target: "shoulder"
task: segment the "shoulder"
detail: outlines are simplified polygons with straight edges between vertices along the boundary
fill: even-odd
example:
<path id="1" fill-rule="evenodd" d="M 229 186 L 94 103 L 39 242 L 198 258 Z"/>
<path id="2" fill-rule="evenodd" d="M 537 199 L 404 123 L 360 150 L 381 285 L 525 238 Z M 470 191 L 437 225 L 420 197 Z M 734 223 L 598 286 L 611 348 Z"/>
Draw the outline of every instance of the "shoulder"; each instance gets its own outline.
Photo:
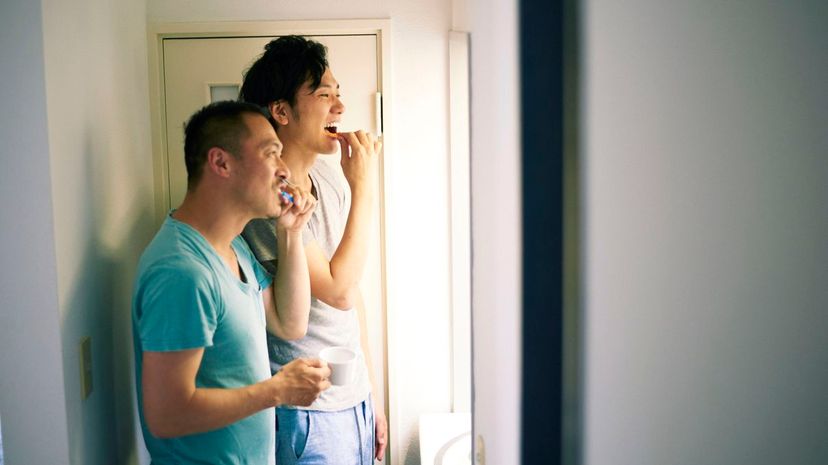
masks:
<path id="1" fill-rule="evenodd" d="M 247 224 L 243 230 L 241 236 L 246 245 L 253 253 L 257 259 L 262 261 L 271 260 L 276 257 L 277 250 L 275 221 L 271 219 L 254 219 Z"/>
<path id="2" fill-rule="evenodd" d="M 184 286 L 188 289 L 210 287 L 215 280 L 214 271 L 206 252 L 198 239 L 191 236 L 167 221 L 146 249 L 140 258 L 136 280 L 136 291 L 141 292 L 151 288 L 160 289 L 166 289 L 176 286 Z"/>
<path id="3" fill-rule="evenodd" d="M 192 228 L 185 224 L 176 221 L 168 217 L 153 238 L 144 251 L 141 257 L 141 263 L 150 263 L 158 261 L 164 261 L 176 257 L 191 257 L 196 258 L 205 256 L 204 249 L 207 243 Z"/>
<path id="4" fill-rule="evenodd" d="M 250 221 L 244 228 L 241 235 L 244 239 L 249 241 L 251 238 L 256 239 L 264 237 L 269 237 L 275 235 L 276 229 L 276 224 L 274 219 L 266 218 L 258 218 Z"/>
<path id="5" fill-rule="evenodd" d="M 201 241 L 173 223 L 166 222 L 147 247 L 139 260 L 139 277 L 145 274 L 172 274 L 198 275 L 209 274 L 211 267 L 207 253 Z"/>
<path id="6" fill-rule="evenodd" d="M 242 235 L 235 237 L 231 244 L 238 255 L 243 255 L 246 260 L 255 261 L 256 258 L 250 246 L 244 237 Z"/>
<path id="7" fill-rule="evenodd" d="M 141 264 L 137 278 L 136 291 L 143 291 L 180 288 L 181 289 L 211 289 L 215 281 L 214 270 L 205 262 L 183 254 L 157 257 L 159 258 Z"/>
<path id="8" fill-rule="evenodd" d="M 310 174 L 318 184 L 322 184 L 322 187 L 326 187 L 333 188 L 337 191 L 342 190 L 342 180 L 343 176 L 342 172 L 335 167 L 329 162 L 324 160 L 319 156 L 310 170 Z"/>
<path id="9" fill-rule="evenodd" d="M 341 170 L 334 166 L 330 162 L 318 158 L 310 171 L 312 178 L 317 189 L 317 194 L 319 202 L 322 206 L 337 207 L 339 211 L 347 211 L 350 200 L 350 192 L 343 174 Z M 320 212 L 319 206 L 316 212 Z"/>

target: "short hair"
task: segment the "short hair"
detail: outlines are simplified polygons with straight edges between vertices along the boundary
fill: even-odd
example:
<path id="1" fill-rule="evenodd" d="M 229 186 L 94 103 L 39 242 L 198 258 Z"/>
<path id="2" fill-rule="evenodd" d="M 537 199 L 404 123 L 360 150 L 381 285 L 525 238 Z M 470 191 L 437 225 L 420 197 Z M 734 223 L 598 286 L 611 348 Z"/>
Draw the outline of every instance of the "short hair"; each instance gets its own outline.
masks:
<path id="1" fill-rule="evenodd" d="M 269 115 L 265 109 L 252 103 L 233 101 L 221 101 L 211 103 L 203 107 L 191 116 L 185 127 L 184 149 L 188 191 L 192 191 L 197 185 L 202 175 L 208 152 L 211 148 L 218 147 L 238 157 L 242 141 L 249 136 L 249 130 L 243 116 L 245 114 L 258 114 L 269 120 Z"/>
<path id="2" fill-rule="evenodd" d="M 267 44 L 263 53 L 250 67 L 245 73 L 239 97 L 240 100 L 266 106 L 273 102 L 285 99 L 292 107 L 296 102 L 296 96 L 301 86 L 306 82 L 310 83 L 311 91 L 315 91 L 319 86 L 323 75 L 328 66 L 326 47 L 320 43 L 300 36 L 290 35 L 277 38 Z"/>

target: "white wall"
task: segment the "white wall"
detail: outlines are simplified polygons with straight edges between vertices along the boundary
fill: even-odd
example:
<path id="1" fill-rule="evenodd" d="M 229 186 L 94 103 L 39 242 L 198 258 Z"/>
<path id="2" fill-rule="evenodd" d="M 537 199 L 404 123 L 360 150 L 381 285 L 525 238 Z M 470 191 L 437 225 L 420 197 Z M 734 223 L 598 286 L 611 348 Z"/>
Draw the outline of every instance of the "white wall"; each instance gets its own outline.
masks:
<path id="1" fill-rule="evenodd" d="M 520 403 L 522 298 L 521 291 L 521 205 L 519 107 L 517 1 L 482 0 L 473 3 L 471 9 L 471 133 L 472 234 L 473 432 L 477 439 L 482 438 L 483 446 L 475 440 L 476 454 L 485 451 L 485 463 L 499 465 L 520 464 Z"/>
<path id="2" fill-rule="evenodd" d="M 470 0 L 451 0 L 452 8 L 452 30 L 460 32 L 471 32 L 471 11 Z"/>
<path id="3" fill-rule="evenodd" d="M 193 21 L 285 20 L 392 18 L 391 85 L 393 93 L 388 120 L 392 123 L 393 137 L 386 141 L 384 152 L 389 174 L 386 184 L 393 188 L 386 198 L 389 213 L 385 220 L 391 238 L 387 243 L 388 263 L 388 310 L 393 313 L 390 344 L 395 366 L 388 368 L 397 400 L 390 431 L 400 446 L 391 453 L 392 464 L 420 465 L 417 438 L 418 415 L 422 412 L 448 412 L 451 408 L 450 370 L 449 213 L 442 201 L 431 202 L 427 199 L 448 199 L 448 32 L 451 26 L 451 3 L 438 0 L 383 0 L 296 2 L 251 1 L 231 2 L 212 0 L 198 2 L 150 0 L 147 5 L 148 20 L 158 22 Z"/>
<path id="4" fill-rule="evenodd" d="M 828 31 L 825 27 L 828 10 L 824 1 L 672 2 L 637 0 L 622 3 L 591 0 L 583 3 L 582 159 L 584 188 L 586 361 L 584 463 L 591 465 L 704 464 L 823 464 L 828 462 L 828 370 L 828 311 L 828 130 Z"/>
<path id="5" fill-rule="evenodd" d="M 138 256 L 154 232 L 152 205 L 152 161 L 149 132 L 145 2 L 133 0 L 64 2 L 57 0 L 43 0 L 43 30 L 48 126 L 58 283 L 57 294 L 61 329 L 69 451 L 73 465 L 108 465 L 134 459 L 133 381 L 130 318 L 132 280 Z M 83 336 L 91 336 L 94 389 L 89 399 L 81 400 L 79 373 L 78 344 Z"/>
<path id="6" fill-rule="evenodd" d="M 68 464 L 67 420 L 63 387 L 64 375 L 58 304 L 58 277 L 55 270 L 56 259 L 49 155 L 50 145 L 47 136 L 42 14 L 40 3 L 23 0 L 11 0 L 0 4 L 0 67 L 3 71 L 0 99 L 6 108 L 0 114 L 0 152 L 3 167 L 0 171 L 0 252 L 3 264 L 0 282 L 0 413 L 2 417 L 4 458 L 5 464 Z"/>
<path id="7" fill-rule="evenodd" d="M 391 464 L 419 465 L 418 415 L 425 412 L 449 412 L 451 408 L 451 346 L 449 218 L 448 99 L 448 33 L 451 23 L 450 3 L 440 0 L 398 0 L 391 4 L 389 15 L 392 19 L 392 66 L 394 145 L 385 153 L 393 174 L 388 181 L 395 189 L 390 199 L 387 223 L 392 226 L 393 241 L 387 244 L 393 269 L 388 269 L 395 282 L 390 283 L 388 309 L 395 312 L 397 341 L 388 339 L 394 346 L 398 403 L 398 436 L 406 446 L 396 452 L 405 459 Z"/>

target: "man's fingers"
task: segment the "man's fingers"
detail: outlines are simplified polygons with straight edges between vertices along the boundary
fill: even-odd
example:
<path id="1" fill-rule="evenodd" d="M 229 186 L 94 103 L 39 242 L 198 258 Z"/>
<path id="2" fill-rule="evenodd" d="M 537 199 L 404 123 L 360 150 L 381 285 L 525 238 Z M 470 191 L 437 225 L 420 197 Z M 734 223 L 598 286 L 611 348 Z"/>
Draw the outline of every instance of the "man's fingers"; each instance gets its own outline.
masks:
<path id="1" fill-rule="evenodd" d="M 307 365 L 313 367 L 318 368 L 327 367 L 327 363 L 324 361 L 318 358 L 305 358 L 307 359 L 303 359 Z"/>
<path id="2" fill-rule="evenodd" d="M 373 145 L 376 139 L 371 133 L 360 130 L 357 131 L 348 133 L 342 133 L 342 135 L 346 137 L 348 142 L 351 146 L 352 149 L 360 147 L 369 150 Z"/>
<path id="3" fill-rule="evenodd" d="M 299 213 L 303 212 L 307 208 L 307 204 L 311 201 L 304 191 L 297 190 L 298 192 L 294 196 L 294 205 Z"/>
<path id="4" fill-rule="evenodd" d="M 296 205 L 301 205 L 303 196 L 301 191 L 299 189 L 292 187 L 288 187 L 285 191 L 289 193 L 293 198 L 293 204 Z"/>
<path id="5" fill-rule="evenodd" d="M 338 138 L 340 143 L 341 159 L 343 162 L 349 158 L 351 142 L 348 137 L 351 133 L 340 133 L 340 135 Z"/>
<path id="6" fill-rule="evenodd" d="M 283 192 L 289 194 L 293 199 L 292 203 L 286 199 L 284 195 L 280 195 L 283 204 L 287 206 L 286 211 L 300 216 L 304 215 L 313 210 L 316 204 L 316 199 L 308 193 L 298 188 L 286 186 L 283 190 Z"/>
<path id="7" fill-rule="evenodd" d="M 307 213 L 312 212 L 315 208 L 317 203 L 316 199 L 312 196 L 308 196 L 306 199 L 306 203 L 302 212 L 303 215 Z"/>
<path id="8" fill-rule="evenodd" d="M 370 142 L 369 138 L 369 134 L 366 134 L 364 130 L 359 130 L 355 132 L 355 135 L 361 146 L 366 147 L 366 148 L 370 146 L 369 143 Z"/>
<path id="9" fill-rule="evenodd" d="M 378 436 L 377 439 L 376 450 L 376 454 L 375 458 L 379 460 L 383 460 L 387 441 L 386 436 L 382 436 Z"/>
<path id="10" fill-rule="evenodd" d="M 320 387 L 320 394 L 322 390 L 323 391 L 324 391 L 331 387 L 331 384 L 328 378 L 326 378 L 321 382 Z"/>

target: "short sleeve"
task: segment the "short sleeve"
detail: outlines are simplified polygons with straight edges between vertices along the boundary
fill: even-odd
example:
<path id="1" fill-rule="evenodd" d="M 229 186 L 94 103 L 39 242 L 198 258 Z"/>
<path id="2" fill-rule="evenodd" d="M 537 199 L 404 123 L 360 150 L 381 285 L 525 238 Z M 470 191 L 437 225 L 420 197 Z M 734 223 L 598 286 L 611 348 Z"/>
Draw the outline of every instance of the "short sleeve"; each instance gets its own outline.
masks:
<path id="1" fill-rule="evenodd" d="M 252 261 L 253 270 L 260 289 L 264 289 L 268 288 L 271 284 L 273 280 L 271 276 L 259 262 L 255 260 Z"/>
<path id="2" fill-rule="evenodd" d="M 254 219 L 246 225 L 241 235 L 247 246 L 253 253 L 257 262 L 262 266 L 269 275 L 272 281 L 277 272 L 278 266 L 278 243 L 276 235 L 275 219 Z M 309 229 L 309 224 L 302 230 L 302 244 L 305 246 L 314 240 L 313 234 Z"/>
<path id="3" fill-rule="evenodd" d="M 143 277 L 137 303 L 137 331 L 144 351 L 176 351 L 211 346 L 216 328 L 221 302 L 216 293 L 211 272 L 205 268 L 197 265 L 166 262 L 149 269 Z"/>
<path id="4" fill-rule="evenodd" d="M 273 277 L 276 273 L 276 268 L 277 260 L 273 260 L 269 262 L 259 263 L 260 258 L 258 254 L 253 252 L 250 243 L 243 235 L 238 237 L 233 241 L 236 246 L 236 253 L 240 255 L 243 253 L 244 257 L 239 256 L 239 260 L 243 268 L 245 263 L 249 263 L 254 276 L 256 277 L 256 284 L 258 284 L 260 289 L 266 289 L 273 280 Z M 274 266 L 273 271 L 263 265 L 269 264 Z M 276 243 L 274 239 L 274 244 Z"/>
<path id="5" fill-rule="evenodd" d="M 248 247 L 254 254 L 257 260 L 267 262 L 276 260 L 278 254 L 275 229 L 275 219 L 254 219 L 247 224 L 242 232 L 242 237 Z"/>

